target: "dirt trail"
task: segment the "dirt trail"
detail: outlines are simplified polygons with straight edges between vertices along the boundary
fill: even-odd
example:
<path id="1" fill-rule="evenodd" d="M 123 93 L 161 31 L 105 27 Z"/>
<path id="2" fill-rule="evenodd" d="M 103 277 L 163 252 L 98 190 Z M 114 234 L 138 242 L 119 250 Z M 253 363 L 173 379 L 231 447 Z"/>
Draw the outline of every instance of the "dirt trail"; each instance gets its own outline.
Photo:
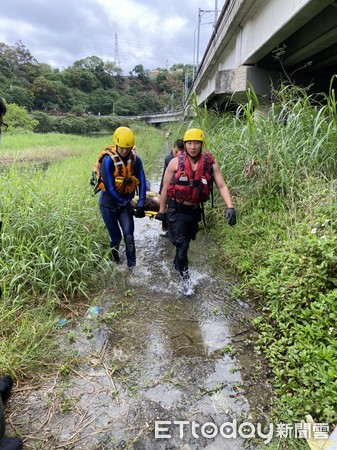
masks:
<path id="1" fill-rule="evenodd" d="M 180 293 L 179 276 L 172 268 L 174 249 L 167 239 L 159 236 L 160 222 L 136 218 L 137 267 L 131 275 L 126 268 L 124 255 L 117 269 L 115 283 L 98 299 L 99 313 L 97 318 L 81 317 L 60 327 L 59 340 L 64 352 L 71 353 L 77 364 L 64 367 L 54 378 L 41 380 L 37 385 L 13 394 L 9 407 L 12 413 L 8 421 L 8 435 L 15 429 L 24 440 L 24 449 L 78 449 L 96 450 L 129 449 L 155 450 L 166 449 L 226 449 L 230 450 L 243 449 L 244 439 L 239 435 L 235 438 L 224 437 L 219 432 L 221 425 L 227 422 L 239 426 L 241 420 L 255 421 L 263 416 L 268 404 L 268 387 L 265 383 L 260 365 L 247 341 L 250 335 L 249 317 L 253 312 L 248 304 L 234 298 L 231 292 L 234 280 L 220 278 L 209 270 L 207 251 L 209 237 L 201 232 L 191 246 L 190 261 L 193 295 L 187 298 Z M 210 423 L 209 428 L 212 438 L 207 435 L 206 423 Z"/>

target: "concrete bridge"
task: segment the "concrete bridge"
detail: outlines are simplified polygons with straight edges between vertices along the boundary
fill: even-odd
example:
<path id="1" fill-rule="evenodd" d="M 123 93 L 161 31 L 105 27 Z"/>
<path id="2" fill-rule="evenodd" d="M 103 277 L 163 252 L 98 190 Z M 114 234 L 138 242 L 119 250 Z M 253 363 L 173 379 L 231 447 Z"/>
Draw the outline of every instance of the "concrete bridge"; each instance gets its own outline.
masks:
<path id="1" fill-rule="evenodd" d="M 147 123 L 152 124 L 170 122 L 175 122 L 182 121 L 184 118 L 184 112 L 182 111 L 171 111 L 169 112 L 160 114 L 160 113 L 153 114 L 149 114 L 144 116 L 142 116 L 142 121 L 143 120 Z"/>
<path id="2" fill-rule="evenodd" d="M 159 124 L 169 122 L 178 122 L 184 120 L 184 111 L 182 110 L 180 111 L 171 111 L 163 113 L 158 113 L 148 114 L 133 116 L 114 116 L 115 118 L 123 120 L 127 119 L 132 120 L 140 120 L 145 122 L 149 124 Z M 109 118 L 112 116 L 100 116 L 105 118 Z"/>
<path id="3" fill-rule="evenodd" d="M 328 91 L 331 77 L 337 73 L 337 0 L 226 0 L 216 24 L 211 38 L 196 73 L 190 92 L 195 94 L 199 105 L 206 101 L 208 105 L 222 105 L 231 98 L 238 102 L 246 99 L 245 92 L 251 83 L 257 95 L 268 103 L 271 92 L 271 84 L 277 87 L 281 78 L 284 80 L 291 79 L 294 83 L 306 86 L 312 85 L 312 92 Z"/>

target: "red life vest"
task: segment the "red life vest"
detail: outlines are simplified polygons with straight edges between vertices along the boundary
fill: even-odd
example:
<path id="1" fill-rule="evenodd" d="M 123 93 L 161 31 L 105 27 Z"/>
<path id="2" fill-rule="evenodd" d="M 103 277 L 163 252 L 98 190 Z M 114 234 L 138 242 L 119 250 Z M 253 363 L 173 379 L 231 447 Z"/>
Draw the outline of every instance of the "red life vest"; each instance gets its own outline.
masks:
<path id="1" fill-rule="evenodd" d="M 178 169 L 172 179 L 167 189 L 167 193 L 169 198 L 179 201 L 185 201 L 197 204 L 208 200 L 211 192 L 212 176 L 212 166 L 215 161 L 213 155 L 207 152 L 201 152 L 196 170 L 194 172 L 186 152 L 179 152 L 178 157 Z"/>

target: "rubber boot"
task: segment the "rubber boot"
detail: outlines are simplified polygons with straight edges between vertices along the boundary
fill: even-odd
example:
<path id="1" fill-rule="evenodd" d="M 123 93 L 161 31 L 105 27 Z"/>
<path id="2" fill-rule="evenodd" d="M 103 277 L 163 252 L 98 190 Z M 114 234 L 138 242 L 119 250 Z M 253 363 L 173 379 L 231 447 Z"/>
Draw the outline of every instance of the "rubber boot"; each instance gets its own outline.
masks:
<path id="1" fill-rule="evenodd" d="M 181 271 L 180 272 L 181 278 L 182 284 L 181 282 L 182 290 L 182 291 L 185 296 L 189 296 L 192 295 L 193 291 L 192 289 L 190 276 L 188 268 L 188 265 L 185 265 L 183 270 Z"/>

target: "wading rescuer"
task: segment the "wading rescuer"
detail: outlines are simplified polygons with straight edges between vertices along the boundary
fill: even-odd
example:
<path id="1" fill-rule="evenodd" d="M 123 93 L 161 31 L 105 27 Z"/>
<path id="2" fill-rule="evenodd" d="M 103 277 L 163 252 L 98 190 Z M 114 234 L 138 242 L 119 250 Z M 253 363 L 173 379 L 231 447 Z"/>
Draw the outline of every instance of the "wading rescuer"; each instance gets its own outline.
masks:
<path id="1" fill-rule="evenodd" d="M 162 221 L 166 219 L 168 226 L 168 238 L 176 248 L 176 253 L 173 263 L 175 270 L 179 272 L 184 283 L 189 280 L 188 263 L 188 252 L 190 241 L 195 239 L 202 216 L 202 203 L 209 199 L 212 187 L 212 180 L 216 185 L 220 194 L 226 205 L 225 217 L 231 227 L 236 224 L 236 216 L 230 192 L 221 173 L 220 168 L 211 153 L 202 151 L 205 140 L 204 133 L 201 129 L 188 129 L 183 138 L 185 150 L 172 159 L 167 168 L 164 177 L 160 200 L 160 208 L 156 218 Z"/>
<path id="2" fill-rule="evenodd" d="M 115 130 L 113 137 L 113 146 L 106 148 L 99 157 L 96 166 L 99 165 L 98 190 L 101 190 L 99 201 L 99 205 L 102 217 L 109 233 L 110 239 L 111 256 L 117 263 L 120 261 L 119 248 L 123 234 L 125 245 L 125 252 L 127 261 L 127 265 L 130 269 L 136 265 L 136 252 L 134 240 L 134 216 L 138 218 L 145 217 L 144 207 L 144 203 L 146 196 L 146 179 L 141 159 L 133 150 L 135 143 L 135 139 L 133 131 L 127 127 L 120 127 Z M 131 202 L 135 195 L 137 187 L 140 194 L 135 209 Z"/>
<path id="3" fill-rule="evenodd" d="M 161 180 L 159 191 L 158 192 L 160 196 L 162 190 L 163 184 L 164 175 L 167 167 L 171 160 L 175 157 L 176 157 L 179 151 L 184 151 L 184 143 L 182 139 L 177 139 L 174 143 L 172 148 L 169 154 L 165 157 L 163 170 Z M 163 220 L 162 222 L 161 229 L 161 233 L 160 231 L 161 236 L 166 236 L 168 232 L 168 226 L 166 220 Z"/>

